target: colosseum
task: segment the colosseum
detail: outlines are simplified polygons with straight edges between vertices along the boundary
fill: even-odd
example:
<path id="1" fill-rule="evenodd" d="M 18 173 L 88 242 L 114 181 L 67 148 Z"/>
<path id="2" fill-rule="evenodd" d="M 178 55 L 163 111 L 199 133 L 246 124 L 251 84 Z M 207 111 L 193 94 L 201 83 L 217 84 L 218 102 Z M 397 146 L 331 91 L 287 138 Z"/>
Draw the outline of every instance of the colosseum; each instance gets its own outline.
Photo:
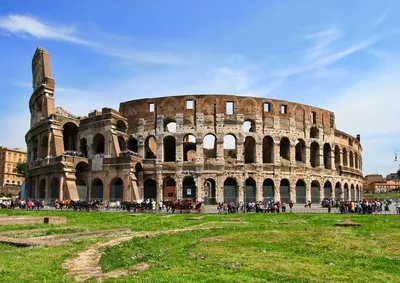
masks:
<path id="1" fill-rule="evenodd" d="M 119 111 L 110 108 L 94 111 L 83 117 L 77 117 L 60 107 L 55 107 L 55 82 L 51 75 L 49 55 L 43 48 L 37 48 L 32 61 L 33 93 L 29 102 L 31 125 L 26 135 L 28 172 L 26 188 L 27 197 L 50 201 L 57 199 L 97 199 L 114 201 L 118 199 L 131 201 L 150 198 L 157 199 L 202 199 L 207 203 L 227 201 L 276 200 L 304 203 L 309 200 L 318 204 L 323 198 L 350 199 L 361 199 L 363 190 L 362 151 L 359 134 L 355 137 L 336 129 L 334 112 L 310 106 L 281 100 L 231 95 L 192 95 L 139 99 L 120 103 Z"/>

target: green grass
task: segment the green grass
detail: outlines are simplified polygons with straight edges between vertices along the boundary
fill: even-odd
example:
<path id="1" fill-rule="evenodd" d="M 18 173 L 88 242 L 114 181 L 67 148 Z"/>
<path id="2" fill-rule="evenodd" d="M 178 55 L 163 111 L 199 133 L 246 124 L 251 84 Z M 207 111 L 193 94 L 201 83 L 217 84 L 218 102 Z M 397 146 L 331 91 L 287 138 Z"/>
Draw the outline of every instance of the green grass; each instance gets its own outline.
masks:
<path id="1" fill-rule="evenodd" d="M 188 215 L 179 214 L 170 218 L 162 218 L 158 215 L 146 214 L 136 217 L 129 216 L 125 213 L 23 212 L 12 211 L 8 213 L 15 215 L 27 214 L 32 215 L 65 215 L 68 219 L 68 226 L 84 226 L 91 230 L 119 228 L 129 228 L 133 231 L 156 231 L 195 226 L 200 224 L 218 226 L 224 228 L 204 231 L 195 231 L 144 238 L 136 238 L 110 248 L 105 248 L 100 262 L 103 271 L 107 272 L 133 266 L 142 262 L 149 263 L 150 269 L 129 276 L 104 280 L 104 282 L 321 282 L 362 282 L 366 281 L 397 282 L 400 271 L 400 250 L 398 237 L 400 230 L 400 217 L 393 215 L 285 214 L 259 214 L 205 215 L 205 219 L 198 221 L 184 220 Z M 16 279 L 20 282 L 69 282 L 73 281 L 60 266 L 64 260 L 75 256 L 77 252 L 85 250 L 98 240 L 92 239 L 84 239 L 65 246 L 38 248 L 19 248 L 0 243 L 0 277 L 3 282 L 10 282 Z M 361 223 L 362 227 L 335 227 L 335 223 L 346 218 Z M 31 229 L 39 227 L 58 227 L 62 225 L 28 225 Z M 8 227 L 0 226 L 0 230 L 21 229 L 24 227 L 16 226 Z M 237 218 L 242 221 L 223 221 L 229 218 Z"/>

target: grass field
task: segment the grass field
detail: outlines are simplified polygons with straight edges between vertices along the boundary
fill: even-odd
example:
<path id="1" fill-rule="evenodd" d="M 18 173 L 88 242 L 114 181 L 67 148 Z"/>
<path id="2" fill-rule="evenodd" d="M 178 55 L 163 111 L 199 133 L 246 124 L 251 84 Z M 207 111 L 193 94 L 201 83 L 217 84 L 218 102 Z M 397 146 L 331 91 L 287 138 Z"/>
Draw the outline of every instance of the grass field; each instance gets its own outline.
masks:
<path id="1" fill-rule="evenodd" d="M 367 282 L 399 282 L 400 266 L 400 248 L 399 243 L 400 217 L 394 215 L 284 214 L 252 214 L 206 215 L 200 220 L 185 220 L 192 215 L 180 214 L 167 218 L 162 218 L 167 214 L 145 214 L 134 217 L 124 213 L 101 213 L 0 211 L 12 215 L 42 215 L 67 216 L 69 229 L 54 229 L 63 225 L 54 225 L 0 226 L 0 231 L 17 230 L 15 236 L 19 238 L 18 230 L 43 228 L 47 230 L 32 233 L 32 236 L 37 236 L 88 231 L 121 228 L 129 228 L 138 235 L 147 232 L 146 237 L 136 237 L 110 246 L 96 247 L 101 255 L 99 264 L 103 273 L 111 273 L 121 270 L 130 270 L 128 275 L 115 278 L 103 278 L 103 282 Z M 24 248 L 0 244 L 0 282 L 73 282 L 75 277 L 71 276 L 62 266 L 64 261 L 76 258 L 79 253 L 87 250 L 98 242 L 110 241 L 110 237 L 94 238 L 71 237 L 70 241 L 59 246 L 31 247 Z M 153 235 L 158 231 L 198 227 L 212 229 L 208 230 L 195 230 L 173 234 Z M 350 217 L 355 222 L 360 223 L 362 227 L 338 227 L 333 224 Z M 146 268 L 138 271 L 133 267 L 145 264 Z M 86 282 L 97 282 L 94 277 Z"/>

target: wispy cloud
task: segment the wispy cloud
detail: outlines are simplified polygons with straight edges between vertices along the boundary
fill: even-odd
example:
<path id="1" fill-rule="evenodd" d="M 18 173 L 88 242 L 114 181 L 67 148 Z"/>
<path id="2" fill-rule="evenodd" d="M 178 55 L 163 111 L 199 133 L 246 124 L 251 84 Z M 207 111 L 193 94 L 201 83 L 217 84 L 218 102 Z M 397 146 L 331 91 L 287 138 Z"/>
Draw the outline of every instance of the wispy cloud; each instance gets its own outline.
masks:
<path id="1" fill-rule="evenodd" d="M 386 20 L 389 14 L 390 10 L 390 8 L 387 8 L 380 16 L 376 18 L 376 19 L 373 23 L 373 27 L 377 27 L 384 23 Z"/>
<path id="2" fill-rule="evenodd" d="M 33 17 L 21 15 L 9 15 L 0 17 L 0 29 L 7 32 L 18 35 L 24 36 L 28 35 L 39 38 L 44 39 L 49 39 L 63 41 L 78 44 L 92 46 L 96 45 L 94 43 L 83 39 L 76 36 L 76 32 L 73 28 L 69 27 L 57 26 L 46 24 L 40 21 Z"/>
<path id="3" fill-rule="evenodd" d="M 157 52 L 145 51 L 134 48 L 128 48 L 125 46 L 132 46 L 133 42 L 128 42 L 130 38 L 125 38 L 120 36 L 103 33 L 99 34 L 97 39 L 90 35 L 85 35 L 75 28 L 71 26 L 59 25 L 52 23 L 46 23 L 32 16 L 10 14 L 6 16 L 0 16 L 0 36 L 10 35 L 11 34 L 23 37 L 30 36 L 42 39 L 61 41 L 86 46 L 96 52 L 110 56 L 127 60 L 138 61 L 157 64 L 171 64 L 175 65 L 180 64 L 185 61 L 180 54 L 175 54 L 167 52 Z M 108 41 L 108 38 L 113 39 Z"/>
<path id="4" fill-rule="evenodd" d="M 308 58 L 313 59 L 317 58 L 325 53 L 328 46 L 341 37 L 342 33 L 336 26 L 331 26 L 331 27 L 312 33 L 305 35 L 305 39 L 311 40 L 313 44 L 313 46 L 309 49 L 308 54 Z"/>

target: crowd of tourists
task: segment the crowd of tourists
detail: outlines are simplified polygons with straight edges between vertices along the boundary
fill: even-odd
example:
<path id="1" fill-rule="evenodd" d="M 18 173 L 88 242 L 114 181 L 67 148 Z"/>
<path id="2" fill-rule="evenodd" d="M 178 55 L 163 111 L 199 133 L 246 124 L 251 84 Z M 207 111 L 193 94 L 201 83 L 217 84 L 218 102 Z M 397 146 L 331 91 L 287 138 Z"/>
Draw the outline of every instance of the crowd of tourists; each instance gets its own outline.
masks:
<path id="1" fill-rule="evenodd" d="M 45 204 L 44 200 L 41 201 L 37 200 L 30 200 L 12 199 L 10 200 L 3 200 L 1 203 L 0 207 L 3 209 L 14 209 L 16 208 L 30 210 L 35 210 L 33 209 L 39 210 L 44 208 Z"/>

